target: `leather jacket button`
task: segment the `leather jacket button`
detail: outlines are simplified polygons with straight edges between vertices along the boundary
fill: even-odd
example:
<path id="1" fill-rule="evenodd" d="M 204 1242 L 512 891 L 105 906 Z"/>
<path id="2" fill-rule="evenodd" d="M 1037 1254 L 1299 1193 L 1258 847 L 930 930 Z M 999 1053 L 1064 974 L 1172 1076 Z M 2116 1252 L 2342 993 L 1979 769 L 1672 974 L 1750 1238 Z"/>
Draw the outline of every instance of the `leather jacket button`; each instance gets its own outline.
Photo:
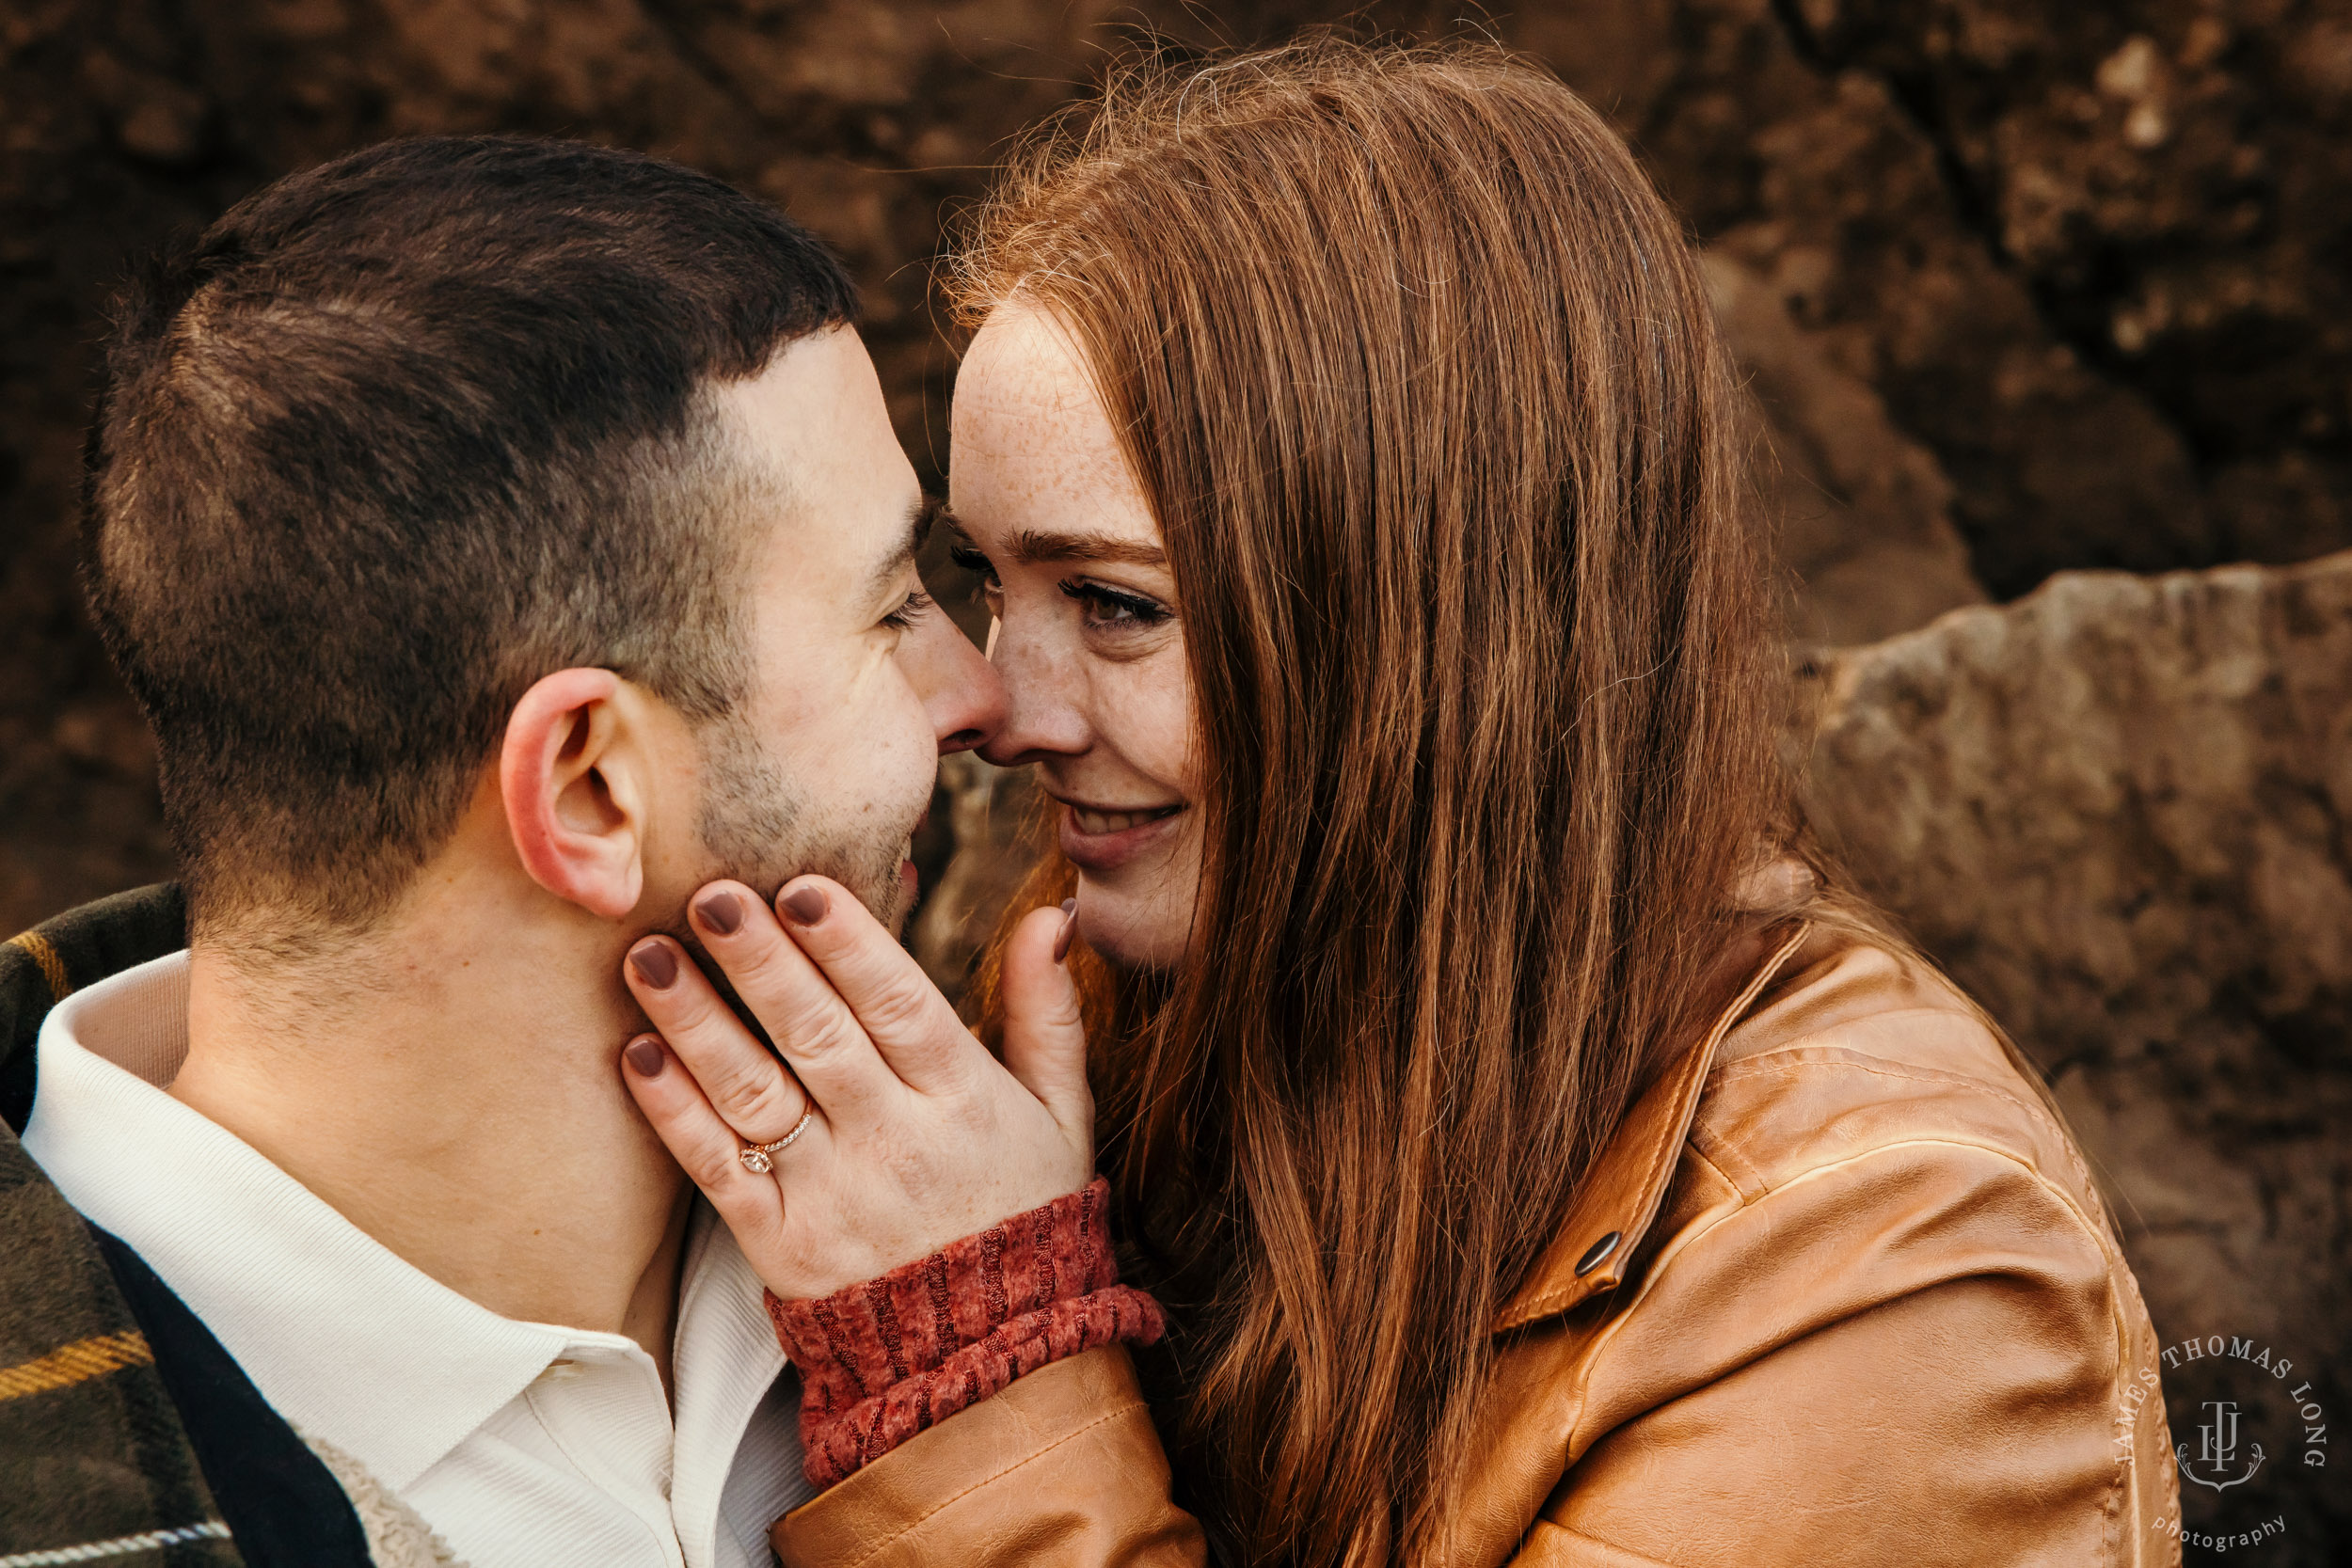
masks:
<path id="1" fill-rule="evenodd" d="M 1613 1254 L 1621 1238 L 1621 1232 L 1612 1231 L 1600 1237 L 1583 1255 L 1575 1265 L 1575 1275 L 1580 1277 L 1588 1274 Z"/>

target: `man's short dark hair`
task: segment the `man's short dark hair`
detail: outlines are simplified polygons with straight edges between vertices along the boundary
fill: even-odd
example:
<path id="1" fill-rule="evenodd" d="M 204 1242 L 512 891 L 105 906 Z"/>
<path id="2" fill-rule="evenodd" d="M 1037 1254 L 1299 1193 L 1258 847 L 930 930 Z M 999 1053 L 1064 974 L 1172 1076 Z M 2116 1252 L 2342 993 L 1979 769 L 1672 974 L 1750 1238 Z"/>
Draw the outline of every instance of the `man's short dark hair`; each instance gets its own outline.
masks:
<path id="1" fill-rule="evenodd" d="M 787 342 L 854 316 L 853 285 L 820 243 L 775 211 L 715 180 L 642 154 L 557 141 L 470 136 L 387 143 L 286 179 L 250 197 L 127 289 L 108 353 L 87 469 L 84 572 L 100 632 L 157 735 L 167 818 L 182 854 L 199 929 L 242 909 L 284 905 L 329 927 L 358 926 L 387 908 L 453 828 L 522 691 L 557 668 L 599 665 L 643 684 L 697 721 L 728 712 L 748 680 L 738 510 L 743 485 L 709 402 L 716 384 L 757 374 Z"/>

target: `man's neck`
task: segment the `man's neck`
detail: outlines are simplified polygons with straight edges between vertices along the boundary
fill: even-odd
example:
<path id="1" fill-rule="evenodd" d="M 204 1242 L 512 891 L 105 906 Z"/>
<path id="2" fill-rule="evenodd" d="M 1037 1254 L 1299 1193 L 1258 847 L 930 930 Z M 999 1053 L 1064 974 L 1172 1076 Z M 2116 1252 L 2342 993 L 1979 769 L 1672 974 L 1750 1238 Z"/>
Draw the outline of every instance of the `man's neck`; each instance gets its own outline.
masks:
<path id="1" fill-rule="evenodd" d="M 666 1373 L 689 1193 L 680 1172 L 635 1109 L 618 1075 L 617 1048 L 642 1022 L 618 977 L 622 934 L 558 909 L 512 878 L 432 879 L 385 928 L 326 958 L 260 962 L 233 942 L 199 940 L 192 954 L 188 1053 L 170 1093 L 253 1147 L 402 1259 L 473 1301 L 507 1318 L 630 1335 Z"/>

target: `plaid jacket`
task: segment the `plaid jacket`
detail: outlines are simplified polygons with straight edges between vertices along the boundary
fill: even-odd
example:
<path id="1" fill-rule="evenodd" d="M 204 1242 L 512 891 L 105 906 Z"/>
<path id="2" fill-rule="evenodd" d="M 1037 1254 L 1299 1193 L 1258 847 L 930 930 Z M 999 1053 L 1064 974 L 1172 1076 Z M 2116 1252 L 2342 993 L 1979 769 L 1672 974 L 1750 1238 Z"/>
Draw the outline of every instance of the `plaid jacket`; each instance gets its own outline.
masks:
<path id="1" fill-rule="evenodd" d="M 184 946 L 184 906 L 177 887 L 156 886 L 108 898 L 69 912 L 0 945 L 0 1568 L 90 1562 L 123 1568 L 210 1568 L 244 1562 L 265 1568 L 361 1568 L 371 1560 L 359 1513 L 336 1476 L 267 1403 L 203 1325 L 121 1242 L 94 1228 L 57 1192 L 18 1141 L 37 1094 L 35 1044 L 43 1017 L 72 990 Z"/>

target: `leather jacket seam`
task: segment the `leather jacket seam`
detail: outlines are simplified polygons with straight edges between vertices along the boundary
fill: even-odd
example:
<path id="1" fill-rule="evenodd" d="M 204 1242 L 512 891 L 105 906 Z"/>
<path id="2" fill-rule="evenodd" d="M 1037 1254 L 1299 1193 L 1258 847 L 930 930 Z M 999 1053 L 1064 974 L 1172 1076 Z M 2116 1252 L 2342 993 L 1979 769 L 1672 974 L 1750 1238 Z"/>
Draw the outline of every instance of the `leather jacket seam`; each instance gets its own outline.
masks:
<path id="1" fill-rule="evenodd" d="M 1588 1542 L 1626 1560 L 1645 1564 L 1656 1564 L 1658 1568 L 1671 1568 L 1661 1560 L 1619 1545 L 1603 1538 L 1561 1523 L 1539 1512 L 1535 1522 L 1575 1541 Z"/>
<path id="2" fill-rule="evenodd" d="M 1733 1200 L 1669 1237 L 1644 1274 L 1629 1300 L 1601 1326 L 1581 1357 L 1576 1388 L 1576 1418 L 1568 1426 L 1564 1454 L 1581 1451 L 1576 1439 L 1589 1410 L 1589 1394 L 1594 1373 L 1627 1322 L 1640 1310 L 1671 1263 L 1719 1226 L 1751 1206 L 1751 1201 L 1733 1185 Z M 1574 1466 L 1572 1461 L 1564 1464 L 1564 1474 Z"/>
<path id="3" fill-rule="evenodd" d="M 1146 1409 L 1144 1401 L 1133 1399 L 1104 1413 L 948 1497 L 882 1539 L 850 1562 L 846 1568 L 859 1568 L 959 1501 L 999 1481 L 1016 1470 L 1050 1453 L 1089 1431 L 1128 1413 Z M 946 1430 L 946 1422 L 932 1430 Z"/>
<path id="4" fill-rule="evenodd" d="M 2106 1242 L 2102 1224 L 2033 1160 L 2017 1150 L 1984 1140 L 1948 1136 L 1905 1136 L 1795 1171 L 1788 1179 L 1768 1187 L 1754 1202 L 1741 1205 L 1750 1208 L 1800 1183 L 1897 1150 L 1919 1148 L 1944 1148 L 1975 1150 L 2012 1164 L 2027 1174 L 2033 1182 L 2052 1196 L 2092 1243 L 2100 1257 L 2111 1264 L 2114 1255 Z M 2109 1292 L 2115 1291 L 2110 1271 Z"/>
<path id="5" fill-rule="evenodd" d="M 2096 1186 L 2074 1151 L 2074 1142 L 2043 1106 L 1981 1078 L 1897 1064 L 1842 1046 L 1808 1046 L 1799 1041 L 1720 1069 L 1712 1088 L 1730 1081 L 1735 1070 L 1756 1063 L 1754 1070 L 1738 1074 L 1744 1078 L 1772 1076 L 1790 1080 L 1812 1069 L 1843 1069 L 1894 1081 L 1927 1084 L 1978 1095 L 2020 1111 L 2039 1132 L 2057 1142 L 2069 1157 L 2068 1173 L 2094 1192 Z M 1730 1142 L 1707 1125 L 1704 1117 L 1693 1118 L 1692 1136 L 1729 1148 Z M 1773 1058 L 1804 1050 L 1839 1052 L 1840 1056 L 1774 1062 Z M 1910 1142 L 1974 1142 L 1963 1139 L 1906 1139 Z M 2037 1159 L 2026 1163 L 2046 1180 Z"/>
<path id="6" fill-rule="evenodd" d="M 1758 1053 L 1727 1060 L 1714 1069 L 1718 1075 L 1735 1073 L 1750 1065 L 1769 1062 L 1772 1057 L 1805 1049 L 1841 1049 L 1854 1052 L 1855 1047 L 1836 1045 L 1835 1037 L 1851 1031 L 1857 1022 L 1873 1025 L 1895 1019 L 1923 1015 L 1960 1020 L 1981 1028 L 1983 1022 L 1975 1012 L 1959 1007 L 1920 1006 L 1874 1011 L 1862 1020 L 1846 1021 L 1813 1029 Z"/>
<path id="7" fill-rule="evenodd" d="M 1699 1145 L 1696 1127 L 1686 1139 L 1685 1157 L 1711 1170 L 1744 1204 L 1769 1192 L 1772 1188 L 1758 1170 L 1726 1141 L 1718 1140 L 1718 1147 L 1711 1152 Z M 1747 1173 L 1744 1181 L 1726 1166 L 1726 1161 L 1736 1164 Z"/>
<path id="8" fill-rule="evenodd" d="M 1924 1005 L 1873 1011 L 1862 1019 L 1843 1021 L 1807 1031 L 1757 1053 L 1724 1060 L 1712 1069 L 1713 1080 L 1722 1081 L 1741 1076 L 1752 1069 L 1760 1070 L 1776 1058 L 1807 1050 L 1840 1050 L 1873 1060 L 1884 1059 L 1854 1047 L 1836 1043 L 1836 1037 L 1851 1031 L 1856 1023 L 1879 1024 L 1893 1020 L 1922 1015 L 1959 1020 L 1981 1029 L 1984 1025 L 1981 1017 L 1963 1007 Z M 1980 1084 L 1982 1079 L 1966 1079 Z"/>
<path id="9" fill-rule="evenodd" d="M 1804 924 L 1763 961 L 1738 996 L 1711 1028 L 1703 1048 L 1707 1053 L 1708 1070 L 1687 1090 L 1689 1112 L 1680 1117 L 1679 1136 L 1661 1140 L 1645 1164 L 1639 1190 L 1646 1192 L 1658 1186 L 1657 1197 L 1643 1227 L 1655 1223 L 1657 1211 L 1665 1198 L 1665 1188 L 1657 1184 L 1670 1162 L 1677 1162 L 1689 1143 L 1689 1133 L 1707 1100 L 1709 1079 L 1717 1069 L 1714 1065 L 1740 1017 L 1782 969 L 1810 932 L 1810 923 Z"/>

